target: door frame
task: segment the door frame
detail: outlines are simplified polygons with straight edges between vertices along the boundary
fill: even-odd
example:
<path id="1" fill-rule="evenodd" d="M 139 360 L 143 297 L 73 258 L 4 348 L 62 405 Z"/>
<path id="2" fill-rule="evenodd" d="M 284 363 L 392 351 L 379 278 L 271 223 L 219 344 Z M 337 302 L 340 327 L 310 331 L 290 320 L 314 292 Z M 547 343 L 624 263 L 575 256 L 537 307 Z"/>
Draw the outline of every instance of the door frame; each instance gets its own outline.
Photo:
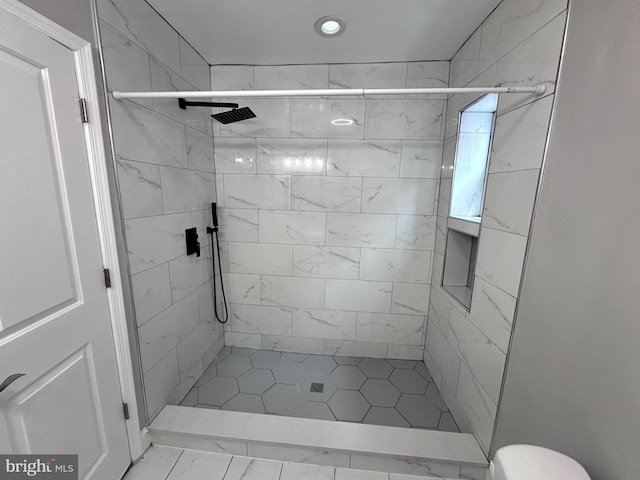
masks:
<path id="1" fill-rule="evenodd" d="M 147 436 L 145 431 L 140 431 L 133 371 L 133 361 L 129 343 L 125 306 L 117 248 L 116 232 L 114 222 L 107 170 L 107 158 L 103 142 L 103 134 L 99 106 L 99 93 L 96 81 L 91 43 L 64 28 L 16 0 L 0 0 L 0 8 L 14 15 L 70 50 L 74 54 L 74 59 L 79 98 L 86 98 L 88 123 L 82 123 L 88 159 L 103 267 L 110 270 L 111 288 L 105 288 L 107 297 L 117 365 L 122 402 L 128 404 L 129 418 L 125 421 L 131 457 L 134 461 L 143 455 L 147 441 L 142 438 Z"/>

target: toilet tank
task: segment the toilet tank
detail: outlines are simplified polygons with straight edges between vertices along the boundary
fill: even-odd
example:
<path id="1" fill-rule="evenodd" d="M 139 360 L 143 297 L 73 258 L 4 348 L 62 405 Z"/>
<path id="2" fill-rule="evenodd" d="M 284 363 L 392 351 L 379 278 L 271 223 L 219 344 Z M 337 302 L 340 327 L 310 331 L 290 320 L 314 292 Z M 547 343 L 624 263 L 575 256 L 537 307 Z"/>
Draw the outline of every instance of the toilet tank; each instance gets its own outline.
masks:
<path id="1" fill-rule="evenodd" d="M 499 449 L 496 453 L 490 468 L 493 480 L 590 480 L 589 476 L 583 467 L 573 459 L 556 451 L 541 447 L 529 445 L 511 445 Z"/>

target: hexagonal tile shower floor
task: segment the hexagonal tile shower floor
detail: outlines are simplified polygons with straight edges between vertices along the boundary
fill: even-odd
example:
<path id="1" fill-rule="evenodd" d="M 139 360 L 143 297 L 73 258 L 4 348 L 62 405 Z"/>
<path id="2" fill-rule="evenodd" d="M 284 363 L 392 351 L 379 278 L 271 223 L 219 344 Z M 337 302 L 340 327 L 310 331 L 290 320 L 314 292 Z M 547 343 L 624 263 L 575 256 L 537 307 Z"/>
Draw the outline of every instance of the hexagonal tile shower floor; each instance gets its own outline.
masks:
<path id="1" fill-rule="evenodd" d="M 421 428 L 455 432 L 459 431 L 427 369 L 422 361 L 393 360 L 301 354 L 225 347 L 179 405 L 330 420 L 335 420 L 412 428 Z"/>

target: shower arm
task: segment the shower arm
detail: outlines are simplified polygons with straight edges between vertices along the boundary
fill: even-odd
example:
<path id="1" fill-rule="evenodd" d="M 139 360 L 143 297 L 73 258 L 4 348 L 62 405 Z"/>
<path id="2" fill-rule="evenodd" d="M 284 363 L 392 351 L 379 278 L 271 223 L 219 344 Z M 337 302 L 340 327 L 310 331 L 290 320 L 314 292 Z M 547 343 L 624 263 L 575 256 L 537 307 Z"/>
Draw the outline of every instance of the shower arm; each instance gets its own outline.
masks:
<path id="1" fill-rule="evenodd" d="M 509 94 L 533 94 L 541 97 L 545 92 L 547 87 L 543 84 L 533 86 L 521 87 L 473 87 L 451 88 L 398 88 L 376 89 L 368 88 L 346 89 L 322 89 L 300 90 L 253 90 L 231 91 L 201 91 L 131 92 L 113 91 L 112 96 L 117 100 L 135 98 L 222 98 L 228 97 L 239 98 L 280 97 L 319 97 L 394 95 L 421 95 L 444 94 L 484 94 L 488 93 Z"/>

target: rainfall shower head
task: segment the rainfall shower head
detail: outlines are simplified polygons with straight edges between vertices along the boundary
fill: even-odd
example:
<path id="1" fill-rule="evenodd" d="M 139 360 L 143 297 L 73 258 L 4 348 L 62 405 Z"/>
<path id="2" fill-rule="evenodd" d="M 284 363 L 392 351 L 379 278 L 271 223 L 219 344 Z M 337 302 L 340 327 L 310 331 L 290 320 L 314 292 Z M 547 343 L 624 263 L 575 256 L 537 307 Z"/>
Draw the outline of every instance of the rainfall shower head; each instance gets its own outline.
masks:
<path id="1" fill-rule="evenodd" d="M 241 108 L 235 108 L 232 110 L 211 115 L 215 119 L 221 123 L 224 124 L 232 123 L 257 117 L 251 109 L 247 107 Z"/>
<path id="2" fill-rule="evenodd" d="M 188 101 L 183 98 L 178 98 L 179 108 L 185 109 L 189 106 L 209 107 L 226 108 L 232 108 L 232 110 L 211 115 L 215 119 L 221 123 L 225 124 L 232 123 L 257 117 L 251 109 L 247 107 L 239 108 L 237 103 L 224 103 L 210 102 Z"/>

